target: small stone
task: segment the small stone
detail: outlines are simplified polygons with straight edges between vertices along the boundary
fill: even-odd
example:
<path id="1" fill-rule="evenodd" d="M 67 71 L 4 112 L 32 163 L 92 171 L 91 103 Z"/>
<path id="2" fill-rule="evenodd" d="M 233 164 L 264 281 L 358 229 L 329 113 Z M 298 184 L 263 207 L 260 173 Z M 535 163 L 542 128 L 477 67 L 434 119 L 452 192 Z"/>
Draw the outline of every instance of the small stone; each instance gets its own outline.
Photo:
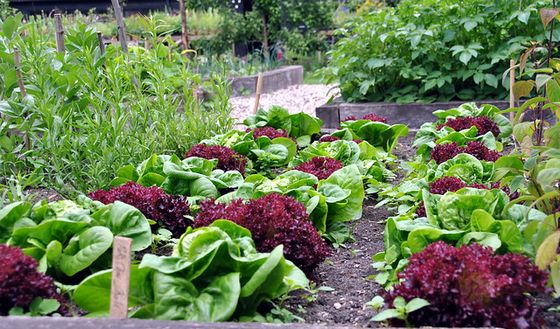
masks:
<path id="1" fill-rule="evenodd" d="M 334 303 L 334 305 L 333 305 L 336 310 L 337 308 L 337 310 L 341 308 L 342 306 L 342 304 L 338 303 Z"/>

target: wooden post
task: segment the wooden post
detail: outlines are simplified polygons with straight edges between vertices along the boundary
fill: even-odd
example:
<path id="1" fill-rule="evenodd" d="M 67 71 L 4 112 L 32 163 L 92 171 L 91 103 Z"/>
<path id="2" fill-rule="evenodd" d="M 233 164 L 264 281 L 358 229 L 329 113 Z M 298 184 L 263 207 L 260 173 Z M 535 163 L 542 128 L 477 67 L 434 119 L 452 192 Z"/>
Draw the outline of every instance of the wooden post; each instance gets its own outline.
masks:
<path id="1" fill-rule="evenodd" d="M 187 24 L 187 18 L 185 4 L 184 0 L 179 0 L 179 7 L 181 18 L 181 34 L 182 46 L 183 50 L 188 50 L 189 48 L 189 42 Z M 187 55 L 187 53 L 184 54 Z"/>
<path id="2" fill-rule="evenodd" d="M 253 111 L 254 114 L 256 114 L 259 108 L 259 106 L 261 94 L 263 82 L 263 74 L 261 73 L 260 72 L 257 79 L 256 88 L 255 101 Z"/>
<path id="3" fill-rule="evenodd" d="M 122 49 L 125 53 L 128 53 L 128 47 L 125 27 L 123 15 L 121 6 L 120 5 L 118 0 L 111 0 L 117 22 L 118 28 L 118 35 L 119 39 Z"/>
<path id="4" fill-rule="evenodd" d="M 21 69 L 20 53 L 17 47 L 15 47 L 14 50 L 14 61 L 16 73 L 17 81 L 18 79 L 18 84 L 22 98 L 26 97 L 27 95 L 25 87 L 22 76 Z"/>
<path id="5" fill-rule="evenodd" d="M 110 311 L 110 318 L 117 319 L 126 319 L 128 316 L 128 299 L 130 282 L 131 252 L 131 247 L 132 239 L 121 237 L 115 237 L 113 243 L 112 276 L 111 292 Z"/>
<path id="6" fill-rule="evenodd" d="M 269 49 L 268 30 L 268 22 L 267 15 L 263 13 L 263 42 L 262 46 L 264 58 L 268 61 L 269 57 Z"/>
<path id="7" fill-rule="evenodd" d="M 111 0 L 114 9 L 118 27 L 118 35 L 120 44 L 122 49 L 125 54 L 128 54 L 128 47 L 126 33 L 122 9 L 119 3 L 119 0 Z M 135 76 L 133 75 L 132 80 L 137 89 L 139 87 L 139 83 Z"/>
<path id="8" fill-rule="evenodd" d="M 99 45 L 99 48 L 102 56 L 103 55 L 105 54 L 105 46 L 102 34 L 101 32 L 97 32 L 98 41 Z"/>
<path id="9" fill-rule="evenodd" d="M 56 45 L 57 51 L 62 54 L 65 50 L 64 37 L 64 29 L 62 23 L 61 14 L 57 12 L 54 16 L 55 20 L 55 33 Z"/>
<path id="10" fill-rule="evenodd" d="M 509 104 L 510 108 L 511 108 L 515 107 L 515 97 L 513 89 L 513 87 L 515 83 L 515 60 L 511 59 L 513 60 L 510 60 L 510 85 Z M 511 122 L 513 123 L 515 117 L 514 112 L 510 112 L 509 117 Z"/>

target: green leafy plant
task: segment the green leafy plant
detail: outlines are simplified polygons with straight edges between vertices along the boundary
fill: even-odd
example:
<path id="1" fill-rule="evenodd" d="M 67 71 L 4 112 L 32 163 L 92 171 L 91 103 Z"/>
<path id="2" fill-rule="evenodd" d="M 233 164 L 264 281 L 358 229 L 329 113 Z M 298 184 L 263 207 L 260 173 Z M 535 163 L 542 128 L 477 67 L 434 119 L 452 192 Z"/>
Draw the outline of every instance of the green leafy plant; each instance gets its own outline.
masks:
<path id="1" fill-rule="evenodd" d="M 25 312 L 22 307 L 15 307 L 10 310 L 9 313 L 10 316 L 43 316 L 50 315 L 58 310 L 61 304 L 55 299 L 51 299 L 35 298 L 29 306 L 29 311 Z"/>
<path id="2" fill-rule="evenodd" d="M 537 9 L 547 6 L 551 1 L 510 1 L 470 0 L 461 2 L 424 0 L 403 0 L 394 8 L 385 8 L 363 12 L 338 30 L 339 40 L 330 54 L 329 67 L 324 70 L 328 81 L 339 80 L 343 98 L 349 101 L 393 101 L 405 103 L 418 102 L 446 101 L 452 99 L 481 99 L 504 98 L 506 93 L 499 85 L 499 78 L 509 64 L 509 60 L 528 40 L 544 38 Z"/>
<path id="3" fill-rule="evenodd" d="M 399 137 L 408 136 L 408 126 L 401 124 L 389 125 L 384 123 L 367 120 L 352 120 L 350 121 L 345 121 L 341 123 L 341 130 L 334 132 L 330 135 L 334 136 L 344 138 L 350 133 L 353 139 L 358 139 L 366 141 L 370 144 L 381 149 L 390 154 L 397 142 Z"/>
<path id="4" fill-rule="evenodd" d="M 371 320 L 377 322 L 381 321 L 385 321 L 392 318 L 404 321 L 404 322 L 407 327 L 411 325 L 408 321 L 408 315 L 411 313 L 429 305 L 429 302 L 421 298 L 414 298 L 407 302 L 405 300 L 403 297 L 396 297 L 393 302 L 393 308 L 384 310 L 375 315 Z"/>
<path id="5" fill-rule="evenodd" d="M 153 241 L 149 222 L 140 211 L 133 207 L 119 201 L 107 206 L 84 199 L 82 205 L 69 200 L 62 200 L 51 203 L 41 202 L 32 207 L 30 203 L 24 202 L 13 203 L 0 210 L 0 226 L 2 230 L 1 241 L 22 248 L 25 254 L 29 255 L 36 259 L 39 264 L 39 269 L 49 274 L 60 281 L 71 282 L 71 278 L 81 272 L 88 269 L 93 271 L 110 267 L 110 249 L 115 235 L 132 238 L 132 251 L 140 251 L 149 247 Z"/>
<path id="6" fill-rule="evenodd" d="M 262 302 L 269 299 L 273 300 L 293 290 L 304 289 L 309 285 L 304 274 L 290 262 L 284 259 L 281 245 L 269 253 L 257 253 L 249 231 L 229 221 L 219 220 L 209 226 L 186 232 L 176 246 L 172 256 L 145 255 L 140 265 L 131 267 L 131 286 L 128 305 L 134 310 L 129 313 L 129 317 L 200 321 L 223 321 L 244 316 L 253 316 Z M 74 298 L 78 306 L 96 316 L 103 316 L 109 313 L 111 277 L 111 270 L 107 270 L 92 275 L 79 284 L 74 294 Z"/>
<path id="7" fill-rule="evenodd" d="M 264 127 L 266 126 L 285 130 L 290 136 L 296 139 L 300 148 L 309 144 L 312 136 L 320 133 L 322 122 L 320 119 L 312 117 L 306 113 L 300 112 L 295 114 L 291 114 L 284 108 L 277 106 L 273 106 L 266 111 L 261 109 L 253 116 L 251 116 L 244 120 L 244 124 L 251 128 Z"/>

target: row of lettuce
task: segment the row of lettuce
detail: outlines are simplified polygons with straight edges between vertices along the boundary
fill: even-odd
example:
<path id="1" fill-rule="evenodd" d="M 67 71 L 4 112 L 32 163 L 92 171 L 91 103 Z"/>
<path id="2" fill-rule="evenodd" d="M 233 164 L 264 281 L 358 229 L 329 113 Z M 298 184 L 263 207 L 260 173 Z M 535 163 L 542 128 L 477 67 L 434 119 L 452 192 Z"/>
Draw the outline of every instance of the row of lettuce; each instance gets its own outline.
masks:
<path id="1" fill-rule="evenodd" d="M 13 203 L 0 210 L 0 244 L 4 251 L 0 255 L 0 314 L 49 314 L 106 316 L 110 307 L 112 237 L 120 236 L 132 239 L 133 261 L 129 299 L 130 317 L 181 320 L 215 321 L 260 319 L 257 312 L 262 303 L 280 298 L 295 290 L 309 288 L 308 276 L 330 254 L 331 248 L 351 240 L 351 234 L 345 223 L 361 218 L 366 189 L 373 193 L 394 176 L 388 168 L 396 164 L 391 152 L 399 137 L 407 135 L 408 129 L 403 125 L 388 125 L 383 118 L 371 116 L 358 120 L 349 117 L 333 135 L 320 136 L 321 121 L 303 113 L 291 114 L 279 107 L 272 107 L 268 111 L 262 110 L 245 121 L 247 130 L 234 130 L 201 142 L 190 149 L 183 160 L 177 156 L 155 155 L 138 164 L 130 164 L 117 171 L 110 187 L 90 193 L 75 200 L 43 201 L 33 205 L 26 202 Z"/>
<path id="2" fill-rule="evenodd" d="M 378 188 L 379 207 L 384 205 L 394 210 L 394 216 L 387 218 L 384 235 L 385 251 L 373 256 L 377 282 L 387 287 L 386 292 L 372 301 L 372 305 L 388 308 L 376 315 L 376 320 L 389 320 L 394 325 L 469 327 L 494 326 L 508 328 L 538 328 L 543 325 L 531 295 L 543 294 L 553 287 L 553 296 L 560 296 L 559 216 L 560 212 L 560 179 L 559 124 L 551 125 L 545 132 L 544 145 L 533 145 L 535 122 L 511 122 L 495 107 L 488 105 L 463 104 L 457 108 L 433 112 L 438 121 L 422 125 L 415 138 L 417 157 L 415 161 L 401 164 L 408 173 L 399 184 Z"/>

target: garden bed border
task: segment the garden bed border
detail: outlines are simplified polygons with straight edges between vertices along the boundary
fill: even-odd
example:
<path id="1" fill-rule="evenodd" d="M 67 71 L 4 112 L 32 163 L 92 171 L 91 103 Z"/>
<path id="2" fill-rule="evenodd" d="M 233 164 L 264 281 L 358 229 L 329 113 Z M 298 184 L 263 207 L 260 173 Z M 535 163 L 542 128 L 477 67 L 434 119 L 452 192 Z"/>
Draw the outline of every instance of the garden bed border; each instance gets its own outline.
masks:
<path id="1" fill-rule="evenodd" d="M 261 93 L 270 93 L 287 88 L 290 86 L 303 83 L 304 69 L 302 65 L 290 65 L 267 71 L 262 73 L 263 83 Z M 232 95 L 234 97 L 247 95 L 247 93 L 252 95 L 255 94 L 258 74 L 254 74 L 254 75 L 230 78 L 228 79 L 231 84 L 232 90 Z"/>
<path id="2" fill-rule="evenodd" d="M 80 318 L 50 317 L 32 317 L 17 316 L 13 317 L 0 317 L 0 329 L 27 329 L 31 328 L 36 329 L 71 329 L 75 328 L 86 329 L 190 329 L 295 329 L 358 329 L 361 327 L 342 325 L 319 325 L 296 323 L 282 324 L 260 323 L 241 323 L 231 322 L 209 323 L 203 323 L 184 321 L 141 320 L 137 319 Z M 427 328 L 437 329 L 432 327 L 424 327 Z M 384 329 L 392 329 L 388 327 Z"/>
<path id="3" fill-rule="evenodd" d="M 355 116 L 360 119 L 363 115 L 373 113 L 387 118 L 391 124 L 400 123 L 405 124 L 412 129 L 418 129 L 425 122 L 432 122 L 435 118 L 432 113 L 437 110 L 445 110 L 457 107 L 462 104 L 469 102 L 467 101 L 458 101 L 427 103 L 417 103 L 403 104 L 382 102 L 362 103 L 345 103 L 339 100 L 331 104 L 325 104 L 315 109 L 316 116 L 321 119 L 324 123 L 322 128 L 326 130 L 338 129 L 340 121 L 349 116 Z M 489 104 L 496 106 L 501 109 L 505 109 L 509 107 L 509 101 L 491 100 L 486 101 L 475 101 L 476 105 Z"/>

